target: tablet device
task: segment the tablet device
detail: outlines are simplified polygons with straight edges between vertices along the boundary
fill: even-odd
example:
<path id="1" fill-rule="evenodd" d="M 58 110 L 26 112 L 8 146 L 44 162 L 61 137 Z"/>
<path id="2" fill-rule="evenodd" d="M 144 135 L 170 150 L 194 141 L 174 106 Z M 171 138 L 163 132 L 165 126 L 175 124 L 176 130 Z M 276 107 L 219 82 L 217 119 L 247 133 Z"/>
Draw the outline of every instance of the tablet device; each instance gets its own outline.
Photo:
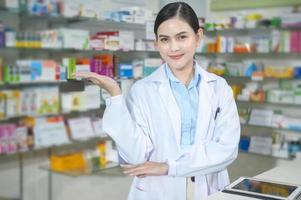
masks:
<path id="1" fill-rule="evenodd" d="M 272 181 L 255 178 L 247 177 L 241 177 L 226 187 L 222 192 L 250 197 L 267 200 L 301 200 L 301 186 L 291 184 Z"/>

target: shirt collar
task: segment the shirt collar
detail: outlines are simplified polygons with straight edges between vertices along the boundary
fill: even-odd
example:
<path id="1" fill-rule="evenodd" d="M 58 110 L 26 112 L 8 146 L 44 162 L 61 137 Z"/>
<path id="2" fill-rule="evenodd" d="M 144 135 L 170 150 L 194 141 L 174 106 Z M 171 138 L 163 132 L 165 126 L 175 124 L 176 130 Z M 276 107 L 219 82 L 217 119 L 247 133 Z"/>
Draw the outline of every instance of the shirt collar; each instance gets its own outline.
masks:
<path id="1" fill-rule="evenodd" d="M 199 84 L 201 79 L 201 72 L 199 68 L 194 61 L 194 76 L 190 83 L 189 84 L 188 88 L 190 88 L 194 86 L 196 86 L 196 88 Z M 180 82 L 174 75 L 169 67 L 167 63 L 165 65 L 165 71 L 168 78 L 171 82 L 174 82 L 178 83 Z"/>

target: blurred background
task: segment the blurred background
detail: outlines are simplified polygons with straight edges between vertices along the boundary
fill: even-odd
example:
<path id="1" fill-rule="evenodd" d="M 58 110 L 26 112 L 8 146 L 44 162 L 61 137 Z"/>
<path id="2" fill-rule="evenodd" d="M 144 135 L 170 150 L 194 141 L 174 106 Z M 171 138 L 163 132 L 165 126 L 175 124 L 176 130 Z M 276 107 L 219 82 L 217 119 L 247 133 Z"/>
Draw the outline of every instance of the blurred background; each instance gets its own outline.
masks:
<path id="1" fill-rule="evenodd" d="M 147 76 L 163 63 L 154 47 L 153 25 L 156 14 L 162 6 L 173 1 L 163 0 L 20 0 L 0 0 L 0 199 L 49 200 L 106 199 L 111 200 L 126 199 L 132 178 L 123 175 L 118 165 L 118 156 L 114 142 L 102 130 L 102 115 L 105 108 L 104 100 L 107 95 L 104 91 L 88 82 L 74 79 L 70 75 L 76 71 L 91 71 L 117 79 L 125 95 L 136 80 Z M 205 35 L 196 54 L 196 58 L 203 68 L 225 78 L 232 87 L 240 115 L 242 133 L 238 158 L 229 168 L 231 182 L 241 176 L 253 176 L 286 162 L 288 163 L 300 158 L 301 124 L 301 0 L 263 0 L 259 1 L 237 0 L 186 0 L 196 11 Z"/>

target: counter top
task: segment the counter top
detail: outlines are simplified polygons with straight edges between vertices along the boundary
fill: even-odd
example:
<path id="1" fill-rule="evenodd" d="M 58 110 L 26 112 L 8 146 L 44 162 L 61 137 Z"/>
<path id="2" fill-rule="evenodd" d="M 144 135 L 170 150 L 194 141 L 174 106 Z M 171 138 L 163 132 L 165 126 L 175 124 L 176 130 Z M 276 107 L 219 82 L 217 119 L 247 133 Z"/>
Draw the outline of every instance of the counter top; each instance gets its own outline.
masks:
<path id="1" fill-rule="evenodd" d="M 287 183 L 299 185 L 301 185 L 301 159 L 300 159 L 287 163 L 283 163 L 278 166 L 260 174 L 254 177 L 269 180 L 273 181 L 277 181 Z M 208 197 L 208 200 L 254 200 L 254 198 L 247 197 L 236 195 L 220 192 L 218 192 Z"/>

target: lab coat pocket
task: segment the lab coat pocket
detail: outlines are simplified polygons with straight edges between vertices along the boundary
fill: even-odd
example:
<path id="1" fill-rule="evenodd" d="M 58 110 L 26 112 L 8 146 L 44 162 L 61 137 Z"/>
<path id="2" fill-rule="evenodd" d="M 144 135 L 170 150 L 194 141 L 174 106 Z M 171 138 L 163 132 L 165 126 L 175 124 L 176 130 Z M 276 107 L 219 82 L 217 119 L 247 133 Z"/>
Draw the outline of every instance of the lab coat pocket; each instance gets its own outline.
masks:
<path id="1" fill-rule="evenodd" d="M 212 140 L 214 135 L 215 125 L 215 121 L 213 116 L 211 116 L 208 129 L 207 135 L 207 139 L 205 140 Z"/>

